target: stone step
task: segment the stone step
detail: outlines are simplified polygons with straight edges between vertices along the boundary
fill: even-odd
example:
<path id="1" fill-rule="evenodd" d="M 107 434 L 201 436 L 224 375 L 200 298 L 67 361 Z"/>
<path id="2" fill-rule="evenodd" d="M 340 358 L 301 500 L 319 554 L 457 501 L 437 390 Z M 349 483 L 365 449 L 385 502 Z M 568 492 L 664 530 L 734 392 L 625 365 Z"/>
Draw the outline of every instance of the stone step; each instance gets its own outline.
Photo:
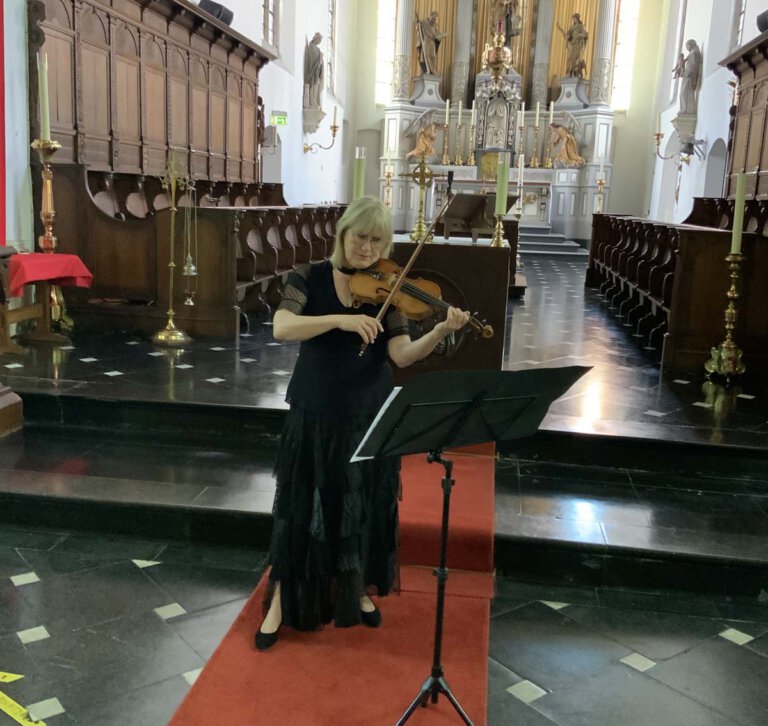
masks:
<path id="1" fill-rule="evenodd" d="M 567 255 L 588 258 L 588 252 L 578 244 L 570 240 L 556 241 L 538 241 L 532 242 L 521 240 L 518 245 L 518 252 L 521 254 L 554 254 Z"/>
<path id="2" fill-rule="evenodd" d="M 536 242 L 564 242 L 566 239 L 564 235 L 560 234 L 535 234 L 526 232 L 526 233 L 519 233 L 519 241 Z"/>

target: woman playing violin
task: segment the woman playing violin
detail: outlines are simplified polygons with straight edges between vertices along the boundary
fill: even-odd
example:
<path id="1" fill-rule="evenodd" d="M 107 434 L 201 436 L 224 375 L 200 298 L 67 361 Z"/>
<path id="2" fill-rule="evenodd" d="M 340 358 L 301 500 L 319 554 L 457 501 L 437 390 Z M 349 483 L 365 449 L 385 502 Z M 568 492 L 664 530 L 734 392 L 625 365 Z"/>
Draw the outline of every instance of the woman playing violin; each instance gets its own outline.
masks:
<path id="1" fill-rule="evenodd" d="M 389 251 L 392 243 L 391 213 L 379 200 L 365 196 L 352 202 L 338 223 L 334 251 L 329 261 L 291 272 L 272 324 L 275 339 L 302 343 L 287 395 L 290 409 L 285 422 L 275 467 L 276 487 L 273 534 L 269 553 L 270 577 L 264 601 L 265 618 L 256 636 L 256 647 L 263 650 L 275 644 L 281 624 L 302 630 L 316 629 L 333 620 L 338 628 L 356 625 L 380 626 L 381 616 L 370 595 L 385 596 L 397 586 L 399 459 L 348 462 L 394 384 L 389 359 L 402 368 L 426 357 L 440 345 L 445 337 L 465 326 L 470 314 L 451 307 L 443 320 L 418 340 L 411 340 L 406 318 L 392 307 L 380 323 L 376 318 L 380 306 L 367 303 L 355 307 L 349 283 L 356 271 L 370 267 Z M 360 356 L 361 343 L 368 345 Z"/>

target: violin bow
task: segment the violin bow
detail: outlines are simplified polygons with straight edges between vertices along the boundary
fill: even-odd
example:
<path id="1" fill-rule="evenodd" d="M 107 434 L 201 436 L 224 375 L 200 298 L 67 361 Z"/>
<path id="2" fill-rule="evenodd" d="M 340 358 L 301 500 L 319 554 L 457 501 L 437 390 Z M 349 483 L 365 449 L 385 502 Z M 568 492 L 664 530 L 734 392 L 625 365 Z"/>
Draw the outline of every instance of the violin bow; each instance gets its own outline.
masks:
<path id="1" fill-rule="evenodd" d="M 400 275 L 395 282 L 392 287 L 389 294 L 384 302 L 375 319 L 380 323 L 383 319 L 395 296 L 399 291 L 415 261 L 440 220 L 447 210 L 453 196 L 452 191 L 453 175 L 454 171 L 448 171 L 447 175 L 448 179 L 446 197 L 446 201 L 430 224 L 408 261 L 403 267 Z M 362 343 L 359 355 L 362 356 L 367 348 L 368 343 Z"/>

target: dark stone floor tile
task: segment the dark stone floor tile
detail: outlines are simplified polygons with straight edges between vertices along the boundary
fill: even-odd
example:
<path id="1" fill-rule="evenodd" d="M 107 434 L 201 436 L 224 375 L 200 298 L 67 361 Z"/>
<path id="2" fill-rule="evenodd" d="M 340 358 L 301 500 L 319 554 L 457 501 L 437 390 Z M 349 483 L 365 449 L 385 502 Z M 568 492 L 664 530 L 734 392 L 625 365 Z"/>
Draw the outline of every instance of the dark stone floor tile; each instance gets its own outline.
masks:
<path id="1" fill-rule="evenodd" d="M 488 713 L 488 726 L 556 726 L 554 722 L 537 712 L 531 705 L 527 705 L 514 696 L 506 692 L 507 688 L 521 681 L 519 677 L 491 658 L 489 658 Z"/>
<path id="2" fill-rule="evenodd" d="M 704 617 L 698 617 L 640 609 L 621 609 L 615 608 L 570 606 L 561 611 L 564 615 L 617 642 L 631 650 L 657 662 L 668 659 L 721 632 L 724 629 L 720 620 Z"/>
<path id="3" fill-rule="evenodd" d="M 581 680 L 630 653 L 628 649 L 598 634 L 540 603 L 533 603 L 494 618 L 491 624 L 490 657 L 519 675 L 546 690 L 558 689 L 569 683 Z"/>
<path id="4" fill-rule="evenodd" d="M 544 600 L 591 606 L 597 606 L 598 600 L 595 588 L 570 587 L 536 583 L 517 580 L 507 577 L 497 577 L 495 583 L 495 592 L 497 597 L 506 598 L 511 598 L 528 601 Z"/>
<path id="5" fill-rule="evenodd" d="M 750 650 L 768 659 L 768 634 L 765 634 L 744 646 Z"/>
<path id="6" fill-rule="evenodd" d="M 42 579 L 57 575 L 74 573 L 117 562 L 126 559 L 108 552 L 104 553 L 97 552 L 85 554 L 74 552 L 61 551 L 56 549 L 50 551 L 42 550 L 19 548 L 18 553 L 28 565 L 28 570 L 33 571 Z"/>
<path id="7" fill-rule="evenodd" d="M 150 684 L 131 692 L 117 695 L 106 702 L 95 693 L 93 705 L 86 706 L 75 713 L 81 724 L 97 724 L 101 726 L 162 726 L 168 723 L 189 690 L 189 685 L 180 677 L 172 677 L 165 680 Z M 54 723 L 58 725 L 58 716 Z"/>
<path id="8" fill-rule="evenodd" d="M 768 625 L 768 602 L 764 601 L 760 601 L 756 598 L 753 599 L 730 597 L 715 600 L 715 604 L 720 617 L 732 621 L 742 621 L 756 623 L 762 623 Z"/>
<path id="9" fill-rule="evenodd" d="M 763 726 L 768 720 L 768 693 L 765 686 L 768 681 L 768 659 L 742 646 L 738 646 L 721 638 L 717 638 L 706 642 L 648 671 L 647 675 L 677 691 L 681 692 L 712 709 L 725 714 L 738 723 L 750 726 Z"/>
<path id="10" fill-rule="evenodd" d="M 617 726 L 622 723 L 637 726 L 734 726 L 734 721 L 730 717 L 696 702 L 684 694 L 655 682 L 648 677 L 648 672 L 640 673 L 622 664 L 614 664 L 599 672 L 538 699 L 532 706 L 561 726 Z"/>
<path id="11" fill-rule="evenodd" d="M 247 601 L 248 597 L 242 597 L 228 602 L 174 618 L 168 622 L 171 628 L 202 658 L 208 660 L 219 645 Z"/>
<path id="12" fill-rule="evenodd" d="M 566 521 L 550 516 L 528 516 L 520 515 L 516 516 L 510 513 L 496 513 L 496 534 L 501 536 L 574 543 L 585 543 L 601 546 L 606 542 L 599 522 L 581 521 Z"/>
<path id="13" fill-rule="evenodd" d="M 51 634 L 59 634 L 146 612 L 173 602 L 171 595 L 153 582 L 131 561 L 95 568 L 81 572 L 52 577 L 20 588 L 21 594 L 37 620 L 36 625 L 44 625 Z"/>
<path id="14" fill-rule="evenodd" d="M 261 570 L 247 571 L 206 567 L 195 565 L 162 564 L 146 568 L 144 572 L 151 581 L 157 584 L 159 588 L 170 595 L 168 602 L 177 602 L 188 612 L 194 612 L 248 596 L 253 591 L 261 576 Z"/>
<path id="15" fill-rule="evenodd" d="M 597 594 L 599 605 L 606 608 L 629 611 L 636 610 L 663 613 L 672 613 L 707 618 L 717 618 L 719 614 L 713 598 L 705 595 L 699 595 L 691 593 L 662 591 L 658 592 L 597 588 Z"/>
<path id="16" fill-rule="evenodd" d="M 100 556 L 108 556 L 129 560 L 136 559 L 153 560 L 155 556 L 165 545 L 161 540 L 142 540 L 134 537 L 82 532 L 74 532 L 65 537 L 56 545 L 55 550 L 59 552 L 64 552 L 86 554 L 96 554 Z"/>
<path id="17" fill-rule="evenodd" d="M 27 572 L 32 569 L 29 565 L 14 548 L 0 546 L 0 578 L 3 579 Z"/>
<path id="18" fill-rule="evenodd" d="M 165 564 L 187 565 L 246 571 L 250 572 L 262 570 L 267 556 L 266 552 L 255 549 L 247 549 L 240 547 L 229 547 L 222 545 L 210 545 L 194 542 L 183 542 L 181 543 L 169 543 L 163 546 L 156 556 L 157 560 Z"/>

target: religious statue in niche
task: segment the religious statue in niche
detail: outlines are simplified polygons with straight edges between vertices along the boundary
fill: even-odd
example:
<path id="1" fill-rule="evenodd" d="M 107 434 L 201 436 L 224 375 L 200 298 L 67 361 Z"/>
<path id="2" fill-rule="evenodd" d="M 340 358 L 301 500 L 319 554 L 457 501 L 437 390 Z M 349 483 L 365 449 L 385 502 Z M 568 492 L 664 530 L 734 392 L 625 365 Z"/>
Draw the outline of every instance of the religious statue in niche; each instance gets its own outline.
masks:
<path id="1" fill-rule="evenodd" d="M 304 61 L 304 83 L 303 104 L 304 108 L 321 108 L 321 97 L 323 88 L 324 68 L 324 57 L 319 45 L 322 40 L 322 35 L 317 31 L 305 48 Z"/>
<path id="2" fill-rule="evenodd" d="M 434 109 L 428 109 L 421 114 L 418 118 L 411 122 L 404 132 L 405 137 L 411 137 L 417 135 L 416 144 L 414 148 L 406 154 L 406 160 L 414 157 L 419 159 L 423 157 L 425 162 L 429 162 L 435 154 L 433 145 L 436 139 L 436 132 L 435 123 L 433 119 Z"/>
<path id="3" fill-rule="evenodd" d="M 507 104 L 501 96 L 497 95 L 491 98 L 487 106 L 485 148 L 506 148 L 507 144 L 507 138 L 509 114 L 509 109 Z"/>
<path id="4" fill-rule="evenodd" d="M 680 115 L 695 115 L 702 65 L 702 56 L 700 48 L 695 40 L 691 39 L 686 42 L 687 55 L 684 59 L 682 52 L 678 58 L 678 62 L 673 70 L 673 77 L 681 79 L 679 96 L 680 100 Z"/>
<path id="5" fill-rule="evenodd" d="M 522 19 L 519 13 L 519 0 L 493 0 L 490 10 L 490 32 L 492 37 L 500 32 L 504 37 L 504 45 L 510 48 L 512 38 L 520 35 Z"/>
<path id="6" fill-rule="evenodd" d="M 588 33 L 578 13 L 574 13 L 571 18 L 572 22 L 571 26 L 566 31 L 558 22 L 557 27 L 563 35 L 566 41 L 567 49 L 566 70 L 565 75 L 569 77 L 584 78 L 586 70 L 586 63 L 582 56 L 588 40 Z"/>
<path id="7" fill-rule="evenodd" d="M 427 18 L 421 19 L 416 14 L 417 48 L 420 68 L 422 75 L 426 74 L 437 75 L 437 52 L 443 38 L 447 37 L 447 33 L 440 33 L 438 26 L 438 12 L 434 9 Z"/>
<path id="8" fill-rule="evenodd" d="M 553 162 L 554 168 L 578 168 L 584 166 L 585 162 L 584 158 L 580 156 L 578 147 L 573 132 L 564 126 L 559 124 L 554 123 L 550 125 L 550 129 L 552 148 L 555 155 Z"/>

